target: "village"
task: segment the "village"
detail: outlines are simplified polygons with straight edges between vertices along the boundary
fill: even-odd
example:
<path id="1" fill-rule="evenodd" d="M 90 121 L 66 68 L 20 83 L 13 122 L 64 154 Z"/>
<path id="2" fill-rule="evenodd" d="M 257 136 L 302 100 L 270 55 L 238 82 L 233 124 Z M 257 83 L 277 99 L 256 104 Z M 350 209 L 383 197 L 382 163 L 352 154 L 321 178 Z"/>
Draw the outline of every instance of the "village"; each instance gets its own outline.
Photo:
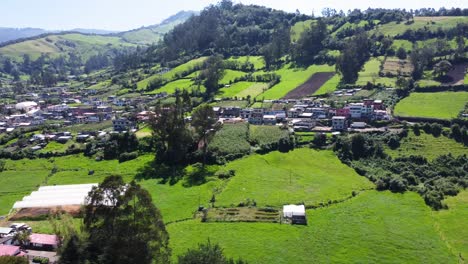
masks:
<path id="1" fill-rule="evenodd" d="M 151 103 L 168 97 L 166 93 L 157 94 L 152 96 L 146 95 L 131 99 L 127 99 L 111 95 L 104 98 L 93 97 L 93 91 L 79 94 L 67 91 L 67 87 L 43 88 L 41 93 L 30 93 L 16 96 L 17 104 L 6 104 L 2 106 L 0 118 L 0 133 L 11 134 L 21 128 L 32 131 L 46 126 L 56 128 L 47 133 L 35 133 L 31 134 L 28 141 L 22 141 L 22 147 L 29 146 L 32 151 L 38 151 L 45 147 L 48 142 L 54 141 L 64 144 L 73 140 L 78 143 L 84 143 L 90 138 L 103 138 L 106 134 L 130 131 L 135 132 L 147 122 L 152 114 L 152 107 L 148 107 Z M 377 128 L 371 124 L 381 121 L 389 121 L 393 118 L 382 100 L 364 99 L 358 102 L 348 103 L 341 107 L 331 107 L 324 99 L 316 98 L 265 100 L 263 102 L 274 106 L 269 108 L 247 107 L 228 107 L 216 106 L 220 99 L 213 102 L 213 109 L 221 123 L 248 123 L 252 125 L 266 125 L 270 126 L 279 125 L 289 127 L 291 131 L 300 132 L 339 133 L 347 131 L 360 132 L 384 131 L 381 125 Z M 67 129 L 76 126 L 80 127 L 78 132 L 71 133 Z M 45 103 L 50 100 L 51 96 L 55 97 L 56 104 Z M 104 129 L 96 130 L 94 125 L 102 124 Z"/>

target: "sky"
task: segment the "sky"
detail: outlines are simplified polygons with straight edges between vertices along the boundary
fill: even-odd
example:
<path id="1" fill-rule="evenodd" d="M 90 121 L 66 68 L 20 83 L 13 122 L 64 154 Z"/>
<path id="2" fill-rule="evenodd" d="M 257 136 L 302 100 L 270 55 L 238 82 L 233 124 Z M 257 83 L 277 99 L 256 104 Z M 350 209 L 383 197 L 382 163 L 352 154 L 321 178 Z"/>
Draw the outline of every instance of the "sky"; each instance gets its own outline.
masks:
<path id="1" fill-rule="evenodd" d="M 166 18 L 182 10 L 201 10 L 208 5 L 216 3 L 220 0 L 0 0 L 0 27 L 12 27 L 16 28 L 31 27 L 53 30 L 63 30 L 77 28 L 87 28 L 123 31 L 159 23 Z M 443 6 L 447 8 L 455 7 L 468 8 L 468 0 L 234 0 L 233 3 L 254 4 L 261 5 L 277 9 L 293 12 L 297 9 L 302 13 L 311 15 L 313 11 L 317 16 L 325 6 L 345 11 L 357 8 L 361 9 L 374 8 L 399 8 L 414 9 L 424 7 L 432 7 L 437 9 Z"/>

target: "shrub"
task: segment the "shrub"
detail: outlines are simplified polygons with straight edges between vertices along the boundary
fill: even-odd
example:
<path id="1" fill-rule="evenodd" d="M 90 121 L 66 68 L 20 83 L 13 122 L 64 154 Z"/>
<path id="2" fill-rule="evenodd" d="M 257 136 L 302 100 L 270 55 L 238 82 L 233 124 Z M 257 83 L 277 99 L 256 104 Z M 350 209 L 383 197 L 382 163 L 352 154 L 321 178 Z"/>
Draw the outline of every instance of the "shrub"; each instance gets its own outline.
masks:
<path id="1" fill-rule="evenodd" d="M 125 152 L 119 155 L 119 161 L 120 163 L 123 162 L 135 159 L 138 157 L 138 152 L 134 151 L 136 152 Z"/>
<path id="2" fill-rule="evenodd" d="M 34 256 L 32 262 L 34 263 L 47 264 L 49 263 L 49 259 L 45 257 L 40 257 L 36 256 L 35 258 Z"/>

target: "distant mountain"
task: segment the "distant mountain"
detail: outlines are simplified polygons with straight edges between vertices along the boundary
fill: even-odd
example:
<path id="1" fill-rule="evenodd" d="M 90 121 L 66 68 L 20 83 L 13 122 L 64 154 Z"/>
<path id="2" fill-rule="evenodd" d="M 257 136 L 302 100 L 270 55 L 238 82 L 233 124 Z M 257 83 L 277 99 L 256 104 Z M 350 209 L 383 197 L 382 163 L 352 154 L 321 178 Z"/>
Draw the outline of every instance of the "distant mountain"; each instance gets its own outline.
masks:
<path id="1" fill-rule="evenodd" d="M 10 28 L 0 27 L 0 43 L 1 43 L 18 39 L 23 38 L 27 38 L 36 36 L 47 33 L 49 32 L 45 30 L 38 28 Z"/>
<path id="2" fill-rule="evenodd" d="M 68 31 L 77 32 L 85 34 L 92 34 L 103 35 L 119 33 L 120 31 L 103 30 L 101 29 L 92 29 L 74 28 L 76 29 L 66 30 Z"/>
<path id="3" fill-rule="evenodd" d="M 192 11 L 181 11 L 176 14 L 164 20 L 159 24 L 143 27 L 134 30 L 123 32 L 119 34 L 125 41 L 136 44 L 142 45 L 146 45 L 151 44 L 157 42 L 168 32 L 177 25 L 182 23 L 192 16 L 198 14 L 198 12 Z"/>
<path id="4" fill-rule="evenodd" d="M 112 49 L 116 49 L 128 47 L 135 47 L 138 45 L 149 45 L 159 41 L 163 36 L 177 25 L 185 22 L 188 18 L 197 13 L 192 11 L 181 11 L 158 24 L 124 32 L 115 32 L 103 30 L 91 29 L 82 29 L 78 28 L 66 31 L 49 31 L 41 29 L 22 29 L 0 28 L 0 55 L 12 58 L 15 60 L 20 60 L 24 54 L 28 54 L 31 58 L 36 59 L 42 54 L 48 54 L 53 57 L 68 54 L 72 52 L 86 59 L 98 53 L 104 53 Z"/>

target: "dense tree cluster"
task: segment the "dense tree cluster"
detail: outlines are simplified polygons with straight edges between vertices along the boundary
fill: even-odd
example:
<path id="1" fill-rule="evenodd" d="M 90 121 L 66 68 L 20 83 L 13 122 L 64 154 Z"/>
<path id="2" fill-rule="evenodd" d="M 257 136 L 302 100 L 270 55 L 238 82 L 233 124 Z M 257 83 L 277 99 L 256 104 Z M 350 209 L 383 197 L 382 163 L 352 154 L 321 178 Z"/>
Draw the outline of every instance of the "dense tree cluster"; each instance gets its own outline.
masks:
<path id="1" fill-rule="evenodd" d="M 405 130 L 399 135 L 390 134 L 378 135 L 366 135 L 358 134 L 351 137 L 339 137 L 335 146 L 335 151 L 340 159 L 354 168 L 358 173 L 367 177 L 374 182 L 379 190 L 390 190 L 396 192 L 403 192 L 409 190 L 418 192 L 424 199 L 427 205 L 435 209 L 440 209 L 444 208 L 442 201 L 446 195 L 455 195 L 462 189 L 468 187 L 468 157 L 465 155 L 457 157 L 450 155 L 443 155 L 430 162 L 422 156 L 412 156 L 393 159 L 386 155 L 383 150 L 382 144 L 386 143 L 392 148 L 398 147 L 400 138 L 407 136 Z M 439 136 L 442 129 L 440 125 L 429 125 L 424 129 L 432 132 L 435 136 Z M 455 134 L 460 137 L 457 131 L 459 127 L 454 126 Z M 419 130 L 419 125 L 413 130 Z"/>

